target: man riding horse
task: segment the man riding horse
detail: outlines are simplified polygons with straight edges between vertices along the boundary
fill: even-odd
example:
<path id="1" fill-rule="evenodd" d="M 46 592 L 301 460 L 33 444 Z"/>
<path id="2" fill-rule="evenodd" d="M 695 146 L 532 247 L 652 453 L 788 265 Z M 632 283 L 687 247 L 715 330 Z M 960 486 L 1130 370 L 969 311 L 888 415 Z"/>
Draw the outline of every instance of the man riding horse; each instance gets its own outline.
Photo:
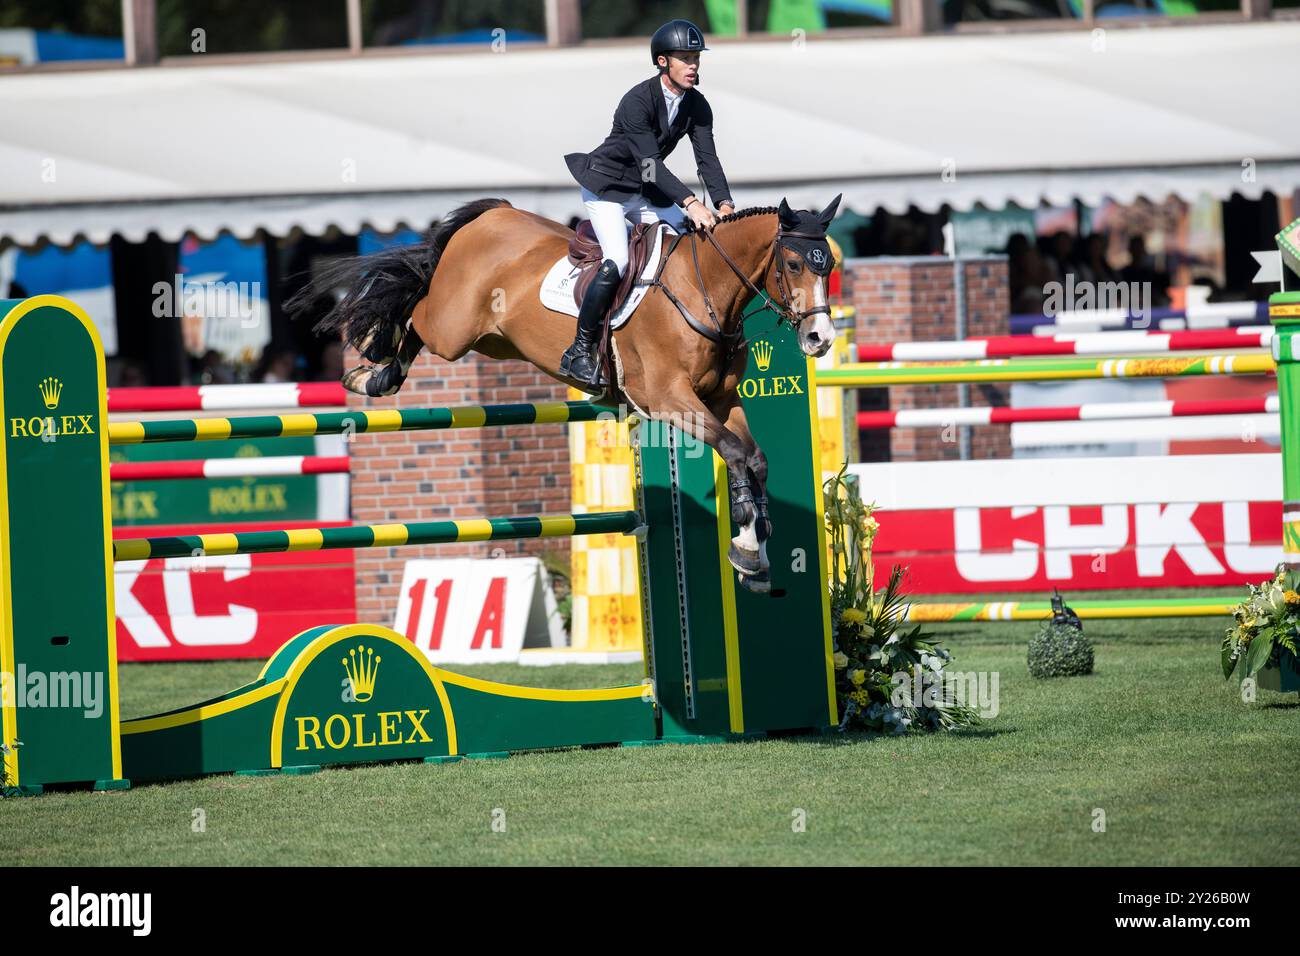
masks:
<path id="1" fill-rule="evenodd" d="M 651 56 L 659 73 L 633 87 L 621 100 L 615 112 L 611 131 L 603 143 L 590 153 L 571 153 L 564 160 L 582 188 L 581 197 L 602 252 L 603 263 L 585 294 L 579 315 L 576 337 L 561 359 L 559 372 L 596 395 L 603 391 L 597 352 L 601 323 L 629 262 L 627 222 L 666 222 L 678 229 L 687 218 L 698 228 L 713 228 L 715 216 L 663 163 L 684 135 L 690 137 L 699 171 L 720 213 L 734 213 L 729 187 L 714 146 L 712 109 L 698 89 L 700 54 L 707 49 L 700 29 L 688 20 L 675 19 L 658 28 L 651 40 Z"/>
<path id="2" fill-rule="evenodd" d="M 373 399 L 397 394 L 422 350 L 453 362 L 474 351 L 494 359 L 522 359 L 561 381 L 581 383 L 612 405 L 627 404 L 642 417 L 669 422 L 717 451 L 727 467 L 729 513 L 736 531 L 727 554 L 746 588 L 770 589 L 765 456 L 750 433 L 738 389 L 748 367 L 744 312 L 756 300 L 794 330 L 804 355 L 822 356 L 834 342 L 826 284 L 833 262 L 825 233 L 839 206 L 838 196 L 823 210 L 794 210 L 787 204 L 734 211 L 728 186 L 713 148 L 710 107 L 696 89 L 703 36 L 689 21 L 672 21 L 655 34 L 651 50 L 660 74 L 630 90 L 618 107 L 610 137 L 592 153 L 568 156 L 603 249 L 600 270 L 579 309 L 572 347 L 563 351 L 573 325 L 572 313 L 551 308 L 542 300 L 545 276 L 565 265 L 573 230 L 497 198 L 468 202 L 447 214 L 422 242 L 330 263 L 316 272 L 310 285 L 285 304 L 289 313 L 311 309 L 325 295 L 334 303 L 315 329 L 339 334 L 365 361 L 342 376 L 346 389 Z M 628 255 L 627 215 L 644 222 L 662 219 L 679 228 L 663 244 L 649 287 L 630 319 L 611 334 L 611 364 L 617 379 L 600 386 L 595 352 L 601 321 Z M 702 173 L 723 215 L 718 219 L 662 163 L 682 135 L 690 135 Z"/>

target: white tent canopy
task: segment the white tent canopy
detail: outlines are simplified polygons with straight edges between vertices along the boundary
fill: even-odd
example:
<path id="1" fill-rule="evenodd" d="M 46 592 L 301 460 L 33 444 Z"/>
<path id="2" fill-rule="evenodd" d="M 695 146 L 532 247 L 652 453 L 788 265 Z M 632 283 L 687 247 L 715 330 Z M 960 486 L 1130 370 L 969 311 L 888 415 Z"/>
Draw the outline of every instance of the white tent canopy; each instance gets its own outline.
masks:
<path id="1" fill-rule="evenodd" d="M 0 239 L 20 242 L 126 239 L 268 232 L 420 228 L 466 199 L 495 194 L 557 219 L 579 211 L 578 193 L 561 157 L 594 147 L 606 134 L 617 97 L 650 71 L 642 49 L 619 46 L 559 51 L 523 48 L 435 55 L 14 75 L 0 81 Z M 1281 194 L 1300 188 L 1300 128 L 1292 121 L 1287 83 L 1300 47 L 1300 23 L 1277 23 L 999 35 L 718 44 L 704 59 L 702 88 L 715 109 L 717 144 L 739 204 L 823 205 L 838 191 L 857 210 L 1022 205 L 1115 199 Z M 682 144 L 669 164 L 686 182 L 696 181 L 689 144 Z"/>

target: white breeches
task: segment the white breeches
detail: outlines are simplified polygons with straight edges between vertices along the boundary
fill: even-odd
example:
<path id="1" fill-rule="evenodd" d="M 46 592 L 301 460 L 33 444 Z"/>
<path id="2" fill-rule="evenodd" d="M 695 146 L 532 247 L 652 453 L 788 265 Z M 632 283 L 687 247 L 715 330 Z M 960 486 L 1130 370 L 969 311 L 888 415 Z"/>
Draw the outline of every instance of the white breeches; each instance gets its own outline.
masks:
<path id="1" fill-rule="evenodd" d="M 628 240 L 628 223 L 651 223 L 661 220 L 679 229 L 684 221 L 684 213 L 678 206 L 660 207 L 651 205 L 643 196 L 637 195 L 622 203 L 602 200 L 589 190 L 584 187 L 580 193 L 597 238 L 601 245 L 604 259 L 614 261 L 621 275 L 626 269 L 629 261 Z"/>

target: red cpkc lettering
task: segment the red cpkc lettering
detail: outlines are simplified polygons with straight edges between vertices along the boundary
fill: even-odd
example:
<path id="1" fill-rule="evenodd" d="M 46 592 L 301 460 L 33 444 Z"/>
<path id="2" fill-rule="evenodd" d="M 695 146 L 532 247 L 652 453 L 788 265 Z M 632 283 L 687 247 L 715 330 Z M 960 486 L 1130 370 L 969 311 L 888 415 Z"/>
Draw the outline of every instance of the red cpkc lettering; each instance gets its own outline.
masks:
<path id="1" fill-rule="evenodd" d="M 1210 503 L 1147 503 L 1127 505 L 960 508 L 943 511 L 890 511 L 887 532 L 878 543 L 877 557 L 886 568 L 906 551 L 915 586 L 923 590 L 996 590 L 1014 585 L 1031 588 L 1064 585 L 1089 588 L 1109 588 L 1230 584 L 1248 581 L 1270 572 L 1281 557 L 1279 504 L 1273 502 L 1214 502 Z"/>

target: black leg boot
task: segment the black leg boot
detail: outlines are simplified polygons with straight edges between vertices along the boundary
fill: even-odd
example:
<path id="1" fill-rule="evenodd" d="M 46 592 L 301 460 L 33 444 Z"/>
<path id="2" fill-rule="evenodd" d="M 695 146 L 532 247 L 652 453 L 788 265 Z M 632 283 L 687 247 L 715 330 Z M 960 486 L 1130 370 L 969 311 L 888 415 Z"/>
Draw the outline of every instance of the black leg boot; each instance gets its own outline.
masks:
<path id="1" fill-rule="evenodd" d="M 602 386 L 597 350 L 605 313 L 620 281 L 620 274 L 613 260 L 605 260 L 585 293 L 579 315 L 575 340 L 562 356 L 558 373 L 577 382 L 583 390 L 593 394 L 600 394 Z"/>

